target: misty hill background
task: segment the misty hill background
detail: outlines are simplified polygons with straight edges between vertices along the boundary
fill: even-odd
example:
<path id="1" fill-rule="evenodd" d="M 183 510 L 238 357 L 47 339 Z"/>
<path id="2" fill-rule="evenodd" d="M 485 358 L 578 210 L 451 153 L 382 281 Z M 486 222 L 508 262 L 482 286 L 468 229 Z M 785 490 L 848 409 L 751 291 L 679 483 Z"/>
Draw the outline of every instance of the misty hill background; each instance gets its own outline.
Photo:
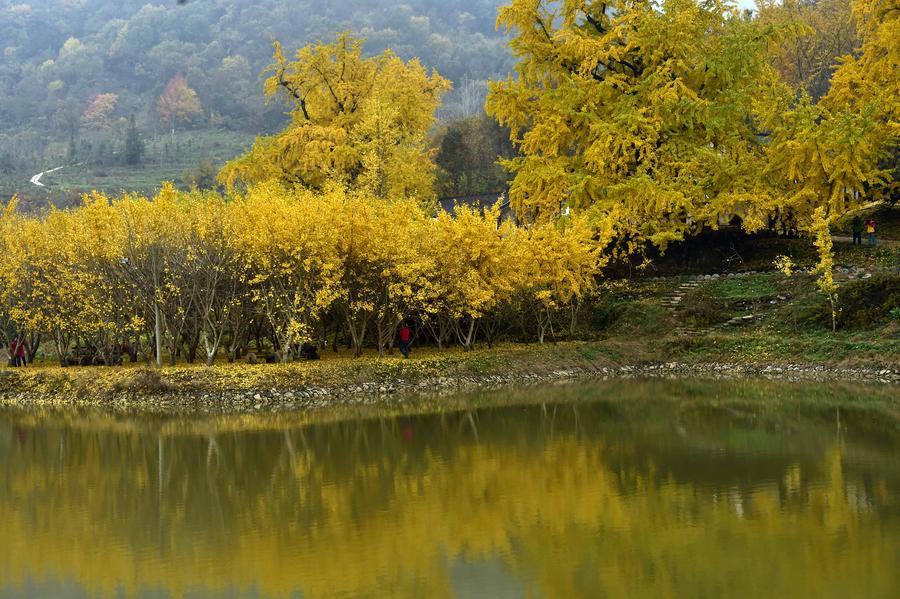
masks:
<path id="1" fill-rule="evenodd" d="M 379 0 L 196 0 L 180 6 L 175 0 L 0 0 L 0 198 L 18 192 L 27 196 L 75 195 L 87 189 L 137 189 L 154 187 L 162 179 L 185 180 L 185 169 L 198 171 L 222 163 L 248 145 L 256 134 L 278 130 L 284 124 L 284 104 L 264 102 L 259 74 L 270 62 L 273 39 L 291 50 L 349 29 L 367 38 L 366 52 L 377 53 L 389 47 L 405 59 L 416 57 L 455 82 L 455 91 L 449 96 L 440 116 L 448 121 L 480 113 L 487 78 L 505 75 L 513 65 L 504 37 L 495 30 L 497 8 L 503 0 L 409 0 L 401 4 Z M 178 136 L 167 136 L 154 106 L 169 80 L 181 72 L 202 103 L 203 111 Z M 115 108 L 104 126 L 85 123 L 85 111 L 97 94 L 116 94 Z M 130 117 L 144 144 L 141 168 L 123 164 Z M 62 165 L 79 165 L 47 176 L 44 190 L 27 182 L 32 174 Z"/>

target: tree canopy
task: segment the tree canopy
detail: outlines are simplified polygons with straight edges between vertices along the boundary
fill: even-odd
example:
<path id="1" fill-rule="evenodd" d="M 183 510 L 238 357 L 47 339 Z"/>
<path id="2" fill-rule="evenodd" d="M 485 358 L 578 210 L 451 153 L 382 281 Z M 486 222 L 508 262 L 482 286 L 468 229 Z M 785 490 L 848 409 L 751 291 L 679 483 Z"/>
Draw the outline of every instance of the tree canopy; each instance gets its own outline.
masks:
<path id="1" fill-rule="evenodd" d="M 514 176 L 510 196 L 518 211 L 529 220 L 555 219 L 568 209 L 591 214 L 604 243 L 614 242 L 624 251 L 635 251 L 648 241 L 661 247 L 705 226 L 714 226 L 746 203 L 760 165 L 762 143 L 748 109 L 771 68 L 765 53 L 767 37 L 755 22 L 740 18 L 726 3 L 667 0 L 662 3 L 577 0 L 554 2 L 515 0 L 500 10 L 499 24 L 513 33 L 512 48 L 519 61 L 516 76 L 492 84 L 487 110 L 509 129 L 521 155 L 505 162 Z"/>
<path id="2" fill-rule="evenodd" d="M 417 197 L 424 200 L 433 196 L 434 166 L 426 149 L 428 132 L 435 120 L 435 113 L 451 84 L 435 72 L 428 73 L 418 60 L 404 61 L 389 51 L 370 58 L 363 57 L 362 40 L 343 33 L 333 43 L 310 45 L 298 51 L 293 61 L 288 61 L 279 43 L 275 45 L 275 61 L 269 68 L 265 87 L 267 95 L 285 97 L 291 106 L 291 124 L 276 136 L 260 137 L 248 153 L 227 165 L 220 177 L 230 186 L 236 182 L 251 183 L 273 179 L 314 189 L 321 189 L 330 181 L 369 189 L 379 198 Z"/>

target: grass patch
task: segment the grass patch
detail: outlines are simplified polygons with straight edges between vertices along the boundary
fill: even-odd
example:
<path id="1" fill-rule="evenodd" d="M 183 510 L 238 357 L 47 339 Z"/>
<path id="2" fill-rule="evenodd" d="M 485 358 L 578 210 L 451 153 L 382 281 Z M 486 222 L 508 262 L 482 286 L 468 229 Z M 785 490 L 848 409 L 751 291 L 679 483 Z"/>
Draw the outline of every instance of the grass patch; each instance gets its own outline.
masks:
<path id="1" fill-rule="evenodd" d="M 688 323 L 703 327 L 720 323 L 728 320 L 733 312 L 712 284 L 704 284 L 685 295 L 682 316 Z"/>
<path id="2" fill-rule="evenodd" d="M 849 243 L 838 242 L 834 244 L 835 264 L 846 267 L 856 267 L 869 269 L 888 268 L 896 268 L 900 262 L 900 247 L 883 245 L 873 248 L 866 246 L 855 246 Z"/>
<path id="3" fill-rule="evenodd" d="M 718 279 L 709 284 L 714 294 L 726 301 L 753 301 L 768 298 L 777 295 L 779 291 L 776 282 L 778 275 L 771 274 Z"/>
<path id="4" fill-rule="evenodd" d="M 900 341 L 893 339 L 856 332 L 833 334 L 829 331 L 821 330 L 792 335 L 764 329 L 759 329 L 737 333 L 724 333 L 682 340 L 671 340 L 667 346 L 673 353 L 680 353 L 685 361 L 705 362 L 710 361 L 752 364 L 778 364 L 797 363 L 833 366 L 864 366 L 872 368 L 897 368 L 900 354 Z"/>

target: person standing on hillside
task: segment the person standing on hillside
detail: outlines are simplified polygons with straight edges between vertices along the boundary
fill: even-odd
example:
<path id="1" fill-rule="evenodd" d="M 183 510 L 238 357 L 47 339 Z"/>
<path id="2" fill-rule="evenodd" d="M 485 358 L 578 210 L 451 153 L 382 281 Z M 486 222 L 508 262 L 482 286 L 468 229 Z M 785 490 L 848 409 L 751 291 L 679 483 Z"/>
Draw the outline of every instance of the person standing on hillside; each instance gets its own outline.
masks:
<path id="1" fill-rule="evenodd" d="M 402 322 L 399 332 L 399 348 L 405 359 L 408 359 L 410 354 L 411 334 L 411 328 L 406 324 Z"/>
<path id="2" fill-rule="evenodd" d="M 873 218 L 869 217 L 866 221 L 865 225 L 865 229 L 868 236 L 869 247 L 875 247 L 877 243 L 877 238 L 876 236 L 877 230 L 875 222 Z"/>
<path id="3" fill-rule="evenodd" d="M 853 219 L 852 223 L 853 239 L 853 245 L 862 245 L 863 222 L 860 216 L 856 215 Z"/>

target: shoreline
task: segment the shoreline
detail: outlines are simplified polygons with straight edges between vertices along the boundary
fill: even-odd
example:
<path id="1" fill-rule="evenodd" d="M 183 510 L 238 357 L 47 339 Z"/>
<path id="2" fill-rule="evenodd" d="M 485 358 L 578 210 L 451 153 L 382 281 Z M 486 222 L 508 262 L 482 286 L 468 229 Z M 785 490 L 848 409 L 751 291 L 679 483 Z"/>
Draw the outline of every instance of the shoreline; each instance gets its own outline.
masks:
<path id="1" fill-rule="evenodd" d="M 837 382 L 882 386 L 900 385 L 900 366 L 846 367 L 801 363 L 669 362 L 611 363 L 607 360 L 572 359 L 576 352 L 568 351 L 541 370 L 530 369 L 519 360 L 479 369 L 477 359 L 492 356 L 487 352 L 464 355 L 441 361 L 426 357 L 424 369 L 414 361 L 386 360 L 364 363 L 334 360 L 338 368 L 312 368 L 305 364 L 283 366 L 250 376 L 250 367 L 236 366 L 218 371 L 214 369 L 185 368 L 160 371 L 142 367 L 121 370 L 75 369 L 37 369 L 22 378 L 19 371 L 0 371 L 0 410 L 65 410 L 97 409 L 111 413 L 157 415 L 227 415 L 304 412 L 362 406 L 394 405 L 429 397 L 440 398 L 457 394 L 600 381 L 669 379 L 674 380 L 723 381 L 747 380 L 820 383 Z M 501 352 L 500 356 L 539 359 L 543 352 Z"/>

